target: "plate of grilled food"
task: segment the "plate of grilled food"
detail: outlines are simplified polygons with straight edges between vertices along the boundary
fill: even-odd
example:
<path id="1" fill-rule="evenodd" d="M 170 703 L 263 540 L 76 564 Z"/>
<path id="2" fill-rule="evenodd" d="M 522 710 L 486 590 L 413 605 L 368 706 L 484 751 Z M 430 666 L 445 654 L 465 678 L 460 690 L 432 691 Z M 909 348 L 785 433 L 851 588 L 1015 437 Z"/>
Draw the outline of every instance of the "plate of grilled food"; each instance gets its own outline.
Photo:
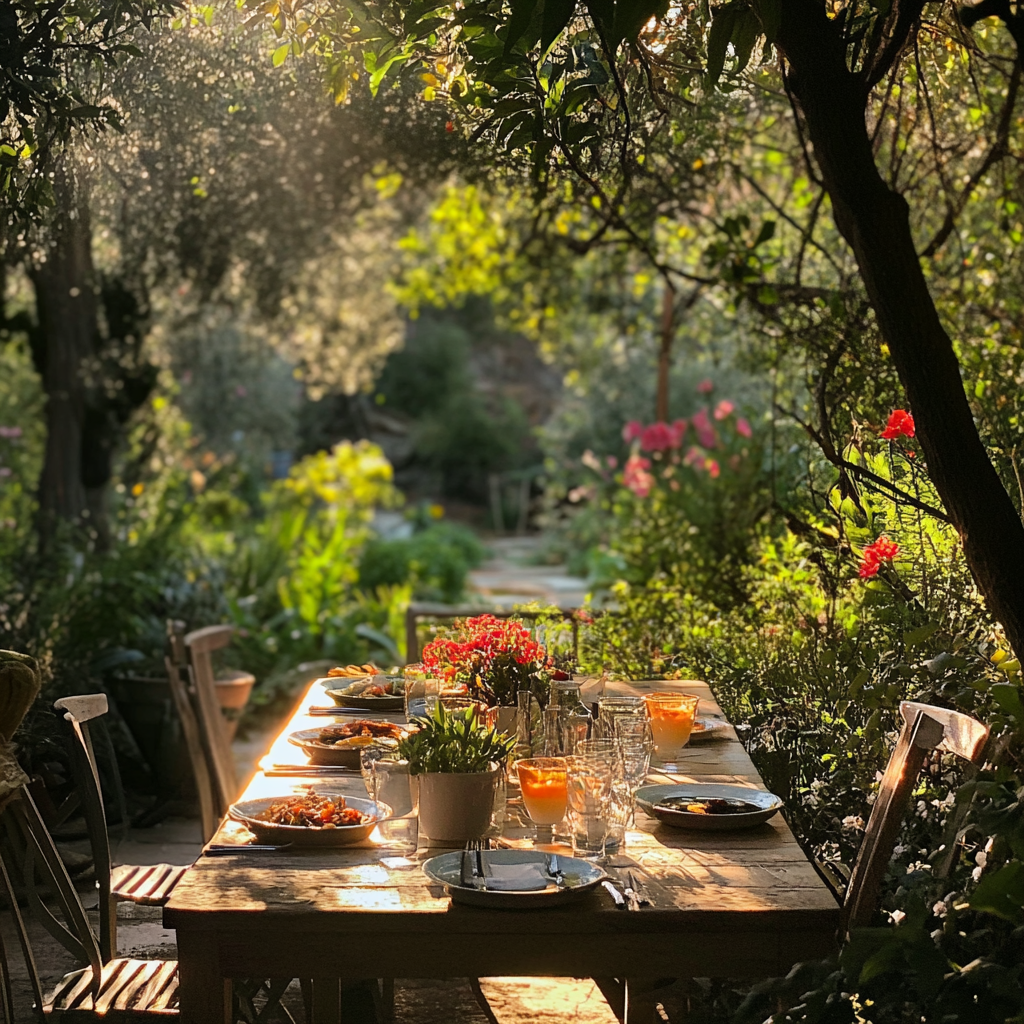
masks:
<path id="1" fill-rule="evenodd" d="M 364 747 L 372 744 L 393 745 L 409 731 L 396 723 L 366 719 L 357 719 L 339 724 L 297 731 L 288 735 L 288 741 L 301 749 L 309 758 L 312 765 L 339 766 L 356 769 L 360 766 L 359 752 Z"/>

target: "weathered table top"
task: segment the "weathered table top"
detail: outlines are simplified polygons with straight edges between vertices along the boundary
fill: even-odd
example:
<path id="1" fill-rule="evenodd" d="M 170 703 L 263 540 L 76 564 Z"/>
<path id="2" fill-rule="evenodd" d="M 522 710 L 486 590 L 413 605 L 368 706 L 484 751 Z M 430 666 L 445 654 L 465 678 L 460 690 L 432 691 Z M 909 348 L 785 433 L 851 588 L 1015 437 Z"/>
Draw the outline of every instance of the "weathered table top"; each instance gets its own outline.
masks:
<path id="1" fill-rule="evenodd" d="M 839 909 L 800 848 L 781 814 L 753 830 L 721 833 L 692 832 L 666 827 L 639 810 L 620 855 L 609 860 L 609 873 L 629 867 L 641 876 L 656 902 L 638 912 L 617 911 L 609 895 L 600 889 L 563 908 L 525 911 L 489 910 L 454 906 L 441 888 L 427 881 L 416 858 L 396 857 L 376 844 L 335 850 L 294 850 L 200 858 L 174 890 L 164 912 L 164 925 L 177 930 L 181 965 L 182 1009 L 184 1020 L 213 1020 L 197 986 L 219 977 L 424 977 L 509 975 L 734 977 L 785 973 L 796 961 L 825 955 L 833 949 Z M 731 729 L 728 738 L 687 746 L 684 756 L 685 775 L 652 776 L 650 781 L 720 782 L 762 787 L 761 779 Z M 322 689 L 314 683 L 261 763 L 302 763 L 302 752 L 286 740 L 292 731 L 326 725 L 331 719 L 308 716 L 307 706 L 326 703 Z M 676 688 L 702 696 L 701 713 L 721 713 L 704 682 L 609 683 L 607 692 L 640 692 Z M 246 785 L 244 798 L 299 792 L 309 780 L 266 777 L 261 771 Z M 331 785 L 365 796 L 361 778 L 330 780 Z M 237 826 L 226 823 L 214 841 L 230 841 Z"/>

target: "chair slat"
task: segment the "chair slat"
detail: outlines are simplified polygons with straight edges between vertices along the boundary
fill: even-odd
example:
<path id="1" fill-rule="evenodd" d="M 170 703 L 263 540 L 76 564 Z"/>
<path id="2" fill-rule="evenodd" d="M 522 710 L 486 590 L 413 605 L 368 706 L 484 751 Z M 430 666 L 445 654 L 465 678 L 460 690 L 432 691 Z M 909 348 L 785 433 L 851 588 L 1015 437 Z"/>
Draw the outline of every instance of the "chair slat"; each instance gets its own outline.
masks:
<path id="1" fill-rule="evenodd" d="M 166 1009 L 172 1000 L 176 1000 L 178 979 L 178 961 L 154 961 L 156 969 L 148 978 L 145 984 L 138 989 L 135 996 L 134 1007 L 139 1010 Z"/>
<path id="2" fill-rule="evenodd" d="M 91 1009 L 91 992 L 93 985 L 93 968 L 85 968 L 66 975 L 57 986 L 52 994 L 46 1002 L 47 1008 L 51 1010 L 65 1010 L 75 1007 L 80 1007 L 83 997 L 87 998 Z"/>
<path id="3" fill-rule="evenodd" d="M 905 701 L 900 704 L 900 710 L 905 722 L 910 723 L 916 714 L 925 714 L 942 725 L 943 732 L 941 741 L 936 746 L 975 764 L 981 763 L 990 734 L 989 727 L 965 714 L 916 702 Z"/>
<path id="4" fill-rule="evenodd" d="M 145 970 L 146 962 L 133 959 L 117 958 L 104 965 L 99 993 L 94 1000 L 94 1011 L 99 1014 L 106 1014 L 114 1004 L 119 996 L 126 988 L 130 988 L 140 973 Z"/>
<path id="5" fill-rule="evenodd" d="M 187 866 L 176 866 L 162 863 L 157 865 L 144 866 L 126 865 L 114 869 L 111 892 L 114 897 L 144 905 L 163 905 L 173 888 L 187 870 Z"/>
<path id="6" fill-rule="evenodd" d="M 140 996 L 146 990 L 153 979 L 160 971 L 164 965 L 164 961 L 152 960 L 154 961 L 140 961 L 141 965 L 140 969 L 134 974 L 129 983 L 125 985 L 111 1005 L 113 1010 L 145 1009 L 146 1004 Z"/>

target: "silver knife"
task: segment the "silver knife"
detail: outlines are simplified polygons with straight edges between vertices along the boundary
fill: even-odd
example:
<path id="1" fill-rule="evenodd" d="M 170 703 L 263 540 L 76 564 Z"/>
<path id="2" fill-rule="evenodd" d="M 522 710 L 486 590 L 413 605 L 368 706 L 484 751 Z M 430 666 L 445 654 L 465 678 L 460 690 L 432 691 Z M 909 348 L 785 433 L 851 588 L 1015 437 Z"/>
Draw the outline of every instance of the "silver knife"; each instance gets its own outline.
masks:
<path id="1" fill-rule="evenodd" d="M 640 907 L 639 897 L 632 886 L 631 880 L 624 888 L 624 892 L 628 902 L 627 908 L 631 911 L 639 911 Z"/>
<path id="2" fill-rule="evenodd" d="M 617 909 L 626 909 L 626 901 L 621 892 L 614 886 L 610 880 L 604 879 L 601 884 L 609 893 L 612 897 L 615 903 Z"/>

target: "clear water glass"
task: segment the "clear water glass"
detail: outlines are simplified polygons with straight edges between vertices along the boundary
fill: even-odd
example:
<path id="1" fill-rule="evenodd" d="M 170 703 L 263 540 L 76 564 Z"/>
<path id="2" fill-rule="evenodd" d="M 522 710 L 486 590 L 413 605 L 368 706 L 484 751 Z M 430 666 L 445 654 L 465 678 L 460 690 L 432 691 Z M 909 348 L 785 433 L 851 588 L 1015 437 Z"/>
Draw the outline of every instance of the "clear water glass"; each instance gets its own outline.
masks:
<path id="1" fill-rule="evenodd" d="M 414 785 L 407 761 L 396 760 L 393 749 L 376 745 L 370 745 L 360 750 L 360 769 L 368 794 L 372 800 L 388 806 L 391 810 L 391 817 L 379 823 L 377 830 L 383 842 L 398 852 L 407 853 L 415 851 L 418 839 L 417 810 Z"/>
<path id="2" fill-rule="evenodd" d="M 443 684 L 441 680 L 431 678 L 424 676 L 406 677 L 404 694 L 405 704 L 405 712 L 408 722 L 417 717 L 425 717 L 431 714 L 437 705 Z"/>
<path id="3" fill-rule="evenodd" d="M 638 696 L 603 696 L 597 702 L 598 711 L 592 735 L 596 738 L 614 738 L 615 734 L 614 729 L 616 721 L 621 717 L 645 719 L 645 704 L 643 698 Z"/>
<path id="4" fill-rule="evenodd" d="M 575 856 L 585 859 L 601 859 L 605 854 L 605 845 L 611 821 L 612 765 L 599 757 L 573 757 L 567 758 L 567 795 L 568 813 L 567 818 Z"/>

